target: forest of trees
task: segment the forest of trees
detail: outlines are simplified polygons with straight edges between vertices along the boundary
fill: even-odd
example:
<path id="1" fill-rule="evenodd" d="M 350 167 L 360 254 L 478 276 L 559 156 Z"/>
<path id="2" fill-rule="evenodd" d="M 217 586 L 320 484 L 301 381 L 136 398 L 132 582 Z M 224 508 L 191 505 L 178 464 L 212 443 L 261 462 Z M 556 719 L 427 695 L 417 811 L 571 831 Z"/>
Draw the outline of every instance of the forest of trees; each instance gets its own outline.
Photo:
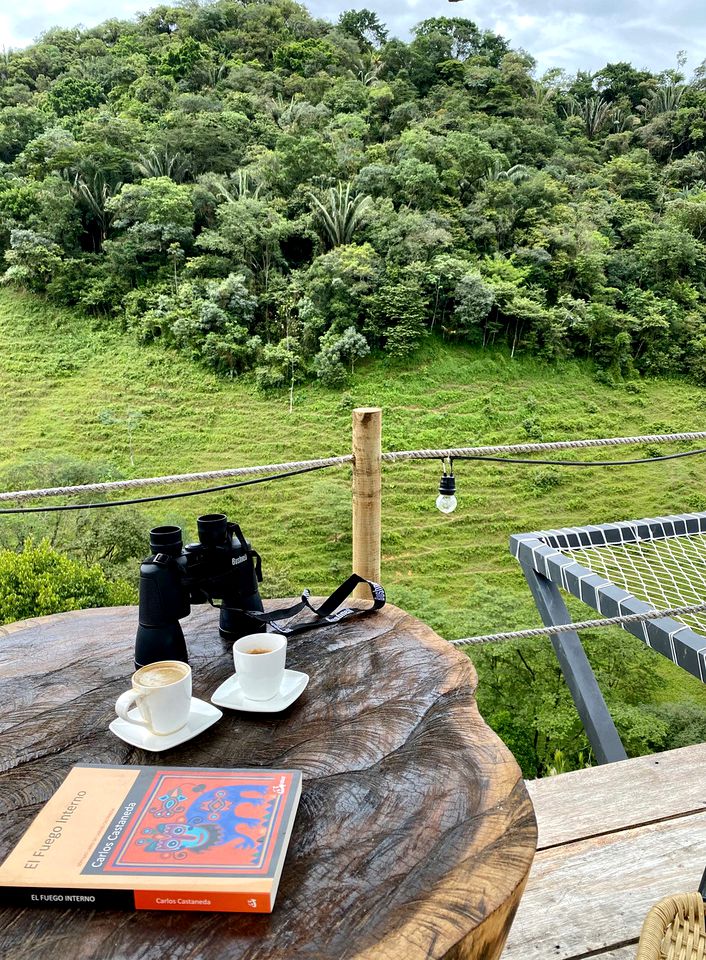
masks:
<path id="1" fill-rule="evenodd" d="M 533 57 L 466 19 L 440 17 L 418 23 L 410 43 L 389 38 L 387 28 L 369 10 L 347 11 L 335 25 L 312 17 L 293 0 L 160 6 L 132 22 L 111 20 L 91 29 L 52 29 L 25 50 L 6 52 L 0 61 L 0 245 L 3 282 L 44 293 L 54 301 L 100 315 L 148 340 L 157 338 L 227 375 L 253 370 L 263 389 L 313 374 L 335 386 L 370 349 L 408 355 L 430 331 L 469 342 L 532 351 L 551 360 L 570 354 L 592 357 L 608 378 L 680 371 L 706 383 L 706 66 L 686 78 L 681 54 L 674 69 L 657 74 L 621 62 L 571 77 L 556 69 L 537 78 Z"/>

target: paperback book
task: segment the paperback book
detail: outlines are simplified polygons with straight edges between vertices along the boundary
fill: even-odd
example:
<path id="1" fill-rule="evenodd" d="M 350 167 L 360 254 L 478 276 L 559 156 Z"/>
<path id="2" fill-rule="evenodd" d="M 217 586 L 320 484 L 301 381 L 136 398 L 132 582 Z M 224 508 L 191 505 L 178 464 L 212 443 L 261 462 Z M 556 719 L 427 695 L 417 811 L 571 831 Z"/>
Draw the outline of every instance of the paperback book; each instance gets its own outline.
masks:
<path id="1" fill-rule="evenodd" d="M 84 908 L 268 912 L 272 911 L 301 792 L 301 772 L 288 770 L 75 765 L 0 867 L 0 899 L 19 906 L 56 906 Z"/>

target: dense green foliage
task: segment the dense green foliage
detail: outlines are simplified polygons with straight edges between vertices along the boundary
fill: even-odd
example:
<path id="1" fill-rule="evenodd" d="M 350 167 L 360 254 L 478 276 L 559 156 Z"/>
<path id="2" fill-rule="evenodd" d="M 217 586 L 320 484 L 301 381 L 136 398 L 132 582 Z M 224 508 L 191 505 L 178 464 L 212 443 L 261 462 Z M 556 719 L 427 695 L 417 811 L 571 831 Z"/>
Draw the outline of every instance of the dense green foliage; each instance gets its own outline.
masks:
<path id="1" fill-rule="evenodd" d="M 135 602 L 136 592 L 128 583 L 109 580 L 99 565 L 87 566 L 58 552 L 46 541 L 36 545 L 27 540 L 20 552 L 0 548 L 0 625 L 29 617 L 90 607 L 110 606 Z"/>
<path id="2" fill-rule="evenodd" d="M 589 744 L 550 642 L 543 640 L 493 644 L 472 652 L 480 678 L 478 701 L 482 714 L 513 752 L 527 777 L 539 777 L 551 772 L 564 772 L 593 762 Z M 706 695 L 702 691 L 697 704 L 685 699 L 679 680 L 665 697 L 665 678 L 654 660 L 654 654 L 630 635 L 617 636 L 603 630 L 581 637 L 629 757 L 701 742 L 706 739 Z"/>
<path id="3" fill-rule="evenodd" d="M 258 393 L 251 373 L 231 382 L 155 344 L 144 344 L 69 310 L 53 308 L 40 298 L 0 289 L 0 487 L 4 489 L 73 484 L 341 454 L 350 448 L 350 408 L 373 403 L 384 408 L 384 446 L 390 450 L 483 442 L 498 443 L 688 430 L 703 421 L 705 402 L 699 389 L 683 381 L 666 379 L 616 385 L 595 380 L 591 364 L 570 359 L 554 367 L 530 357 L 509 358 L 507 351 L 447 344 L 432 336 L 410 361 L 379 355 L 357 362 L 345 392 L 337 396 L 317 382 L 296 386 L 291 414 L 288 395 Z M 582 470 L 457 463 L 459 510 L 445 518 L 434 507 L 440 471 L 438 463 L 401 463 L 385 467 L 383 482 L 383 580 L 391 600 L 425 620 L 448 639 L 536 625 L 539 619 L 528 589 L 506 543 L 511 532 L 706 509 L 702 464 L 696 458 L 628 468 Z M 322 595 L 348 575 L 351 560 L 350 471 L 327 470 L 280 482 L 186 500 L 52 515 L 0 516 L 0 547 L 21 551 L 29 538 L 38 544 L 43 538 L 84 568 L 97 564 L 109 578 L 135 582 L 140 558 L 148 550 L 147 531 L 156 523 L 178 523 L 193 540 L 197 515 L 222 509 L 240 522 L 263 557 L 265 596 L 294 596 L 305 586 Z M 512 748 L 528 776 L 575 767 L 592 759 L 548 640 L 472 650 L 480 677 L 479 702 L 482 712 Z M 589 652 L 631 754 L 706 740 L 706 688 L 627 634 L 611 631 L 589 636 Z M 572 599 L 569 608 L 580 619 L 592 612 Z M 613 458 L 614 452 L 595 450 L 591 458 Z M 656 448 L 643 448 L 626 455 L 648 455 Z M 7 587 L 6 573 L 0 573 L 0 595 Z M 49 610 L 27 605 L 27 615 Z"/>
<path id="4" fill-rule="evenodd" d="M 134 329 L 144 341 L 160 339 L 230 376 L 256 367 L 261 388 L 293 384 L 312 372 L 333 386 L 345 381 L 356 358 L 379 347 L 405 357 L 433 328 L 458 341 L 536 351 L 544 357 L 590 355 L 616 379 L 641 371 L 682 371 L 705 381 L 706 307 L 706 70 L 700 67 L 688 83 L 678 68 L 657 75 L 615 62 L 593 75 L 551 71 L 537 80 L 532 57 L 465 19 L 440 17 L 421 21 L 410 44 L 392 38 L 370 10 L 347 11 L 335 25 L 313 18 L 293 0 L 188 2 L 158 7 L 130 22 L 111 20 L 87 31 L 51 29 L 31 48 L 8 53 L 0 64 L 0 246 L 5 258 L 4 280 L 84 310 L 108 315 Z"/>

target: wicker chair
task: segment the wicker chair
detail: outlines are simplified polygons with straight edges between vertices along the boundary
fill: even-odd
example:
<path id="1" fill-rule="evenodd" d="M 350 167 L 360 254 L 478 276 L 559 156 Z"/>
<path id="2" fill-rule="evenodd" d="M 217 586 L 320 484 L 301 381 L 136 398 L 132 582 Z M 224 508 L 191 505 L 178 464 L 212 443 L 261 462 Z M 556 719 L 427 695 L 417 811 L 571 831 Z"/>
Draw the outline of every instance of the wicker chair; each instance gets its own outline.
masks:
<path id="1" fill-rule="evenodd" d="M 644 922 L 638 947 L 637 960 L 706 960 L 706 934 L 704 900 L 702 892 L 687 894 L 680 894 L 668 897 L 662 900 L 651 909 Z"/>

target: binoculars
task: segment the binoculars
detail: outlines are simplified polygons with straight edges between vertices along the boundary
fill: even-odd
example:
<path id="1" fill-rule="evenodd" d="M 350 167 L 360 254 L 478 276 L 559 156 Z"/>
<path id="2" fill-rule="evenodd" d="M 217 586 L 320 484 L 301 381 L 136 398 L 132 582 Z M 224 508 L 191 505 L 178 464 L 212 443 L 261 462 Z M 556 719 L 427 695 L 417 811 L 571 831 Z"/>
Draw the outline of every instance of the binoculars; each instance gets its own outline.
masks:
<path id="1" fill-rule="evenodd" d="M 262 612 L 263 607 L 257 586 L 262 579 L 260 557 L 244 537 L 238 524 L 229 522 L 225 514 L 206 514 L 197 519 L 199 543 L 183 545 L 181 528 L 177 526 L 159 526 L 150 530 L 150 556 L 140 564 L 139 619 L 135 649 L 135 664 L 137 668 L 161 660 L 176 660 L 188 662 L 188 654 L 180 620 L 191 613 L 191 604 L 209 603 L 220 608 L 219 632 L 222 638 L 231 642 L 248 633 L 265 632 L 266 625 L 251 618 L 247 611 Z"/>

